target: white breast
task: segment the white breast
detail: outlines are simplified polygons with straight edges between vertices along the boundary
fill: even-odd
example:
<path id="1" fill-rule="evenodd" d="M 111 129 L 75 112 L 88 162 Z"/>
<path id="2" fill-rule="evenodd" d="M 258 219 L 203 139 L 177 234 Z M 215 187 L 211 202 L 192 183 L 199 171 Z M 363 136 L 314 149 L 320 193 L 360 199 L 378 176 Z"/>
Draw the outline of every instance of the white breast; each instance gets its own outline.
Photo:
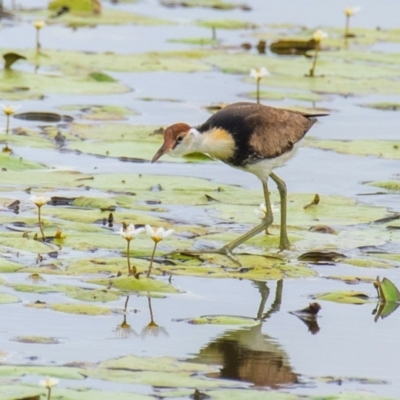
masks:
<path id="1" fill-rule="evenodd" d="M 245 167 L 238 167 L 238 168 L 248 172 L 252 173 L 258 177 L 259 179 L 264 180 L 270 175 L 273 169 L 283 166 L 287 161 L 295 155 L 297 151 L 300 146 L 301 140 L 300 142 L 295 143 L 291 151 L 287 152 L 280 156 L 272 159 L 268 159 L 262 160 L 252 164 L 249 164 Z"/>

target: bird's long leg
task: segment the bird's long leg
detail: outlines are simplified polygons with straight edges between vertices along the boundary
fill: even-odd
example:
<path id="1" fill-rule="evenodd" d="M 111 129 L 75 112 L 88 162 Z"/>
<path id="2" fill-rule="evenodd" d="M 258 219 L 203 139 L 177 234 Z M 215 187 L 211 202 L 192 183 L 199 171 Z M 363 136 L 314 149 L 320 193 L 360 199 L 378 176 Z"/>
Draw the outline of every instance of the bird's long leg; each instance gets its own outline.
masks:
<path id="1" fill-rule="evenodd" d="M 273 172 L 270 175 L 271 179 L 276 183 L 280 196 L 281 221 L 280 222 L 280 244 L 279 246 L 280 250 L 290 249 L 290 242 L 288 238 L 286 221 L 287 215 L 287 193 L 286 186 L 285 182 L 281 179 Z"/>
<path id="2" fill-rule="evenodd" d="M 260 224 L 256 226 L 252 229 L 233 241 L 222 247 L 221 249 L 231 253 L 233 249 L 250 239 L 254 236 L 266 229 L 272 224 L 273 220 L 273 216 L 268 187 L 267 180 L 262 181 L 263 188 L 265 201 L 266 211 L 265 217 L 262 220 Z"/>
<path id="3" fill-rule="evenodd" d="M 262 181 L 265 201 L 266 211 L 266 215 L 262 220 L 260 224 L 255 227 L 238 238 L 229 243 L 221 248 L 217 249 L 191 250 L 177 250 L 168 254 L 177 254 L 177 253 L 190 255 L 213 254 L 222 254 L 226 256 L 236 263 L 240 264 L 240 262 L 233 256 L 232 251 L 238 246 L 269 227 L 273 221 L 273 216 L 268 187 L 267 180 L 266 181 Z"/>

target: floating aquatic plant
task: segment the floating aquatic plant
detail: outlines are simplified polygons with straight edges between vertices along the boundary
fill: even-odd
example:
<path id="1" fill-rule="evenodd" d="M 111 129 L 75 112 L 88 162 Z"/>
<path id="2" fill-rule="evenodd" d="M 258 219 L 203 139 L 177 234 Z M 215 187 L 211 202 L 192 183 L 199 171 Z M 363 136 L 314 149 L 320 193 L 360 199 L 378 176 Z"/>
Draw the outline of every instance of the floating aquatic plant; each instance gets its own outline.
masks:
<path id="1" fill-rule="evenodd" d="M 44 380 L 39 381 L 39 385 L 45 387 L 48 391 L 47 396 L 47 400 L 50 400 L 51 398 L 51 392 L 52 388 L 58 385 L 59 381 L 58 379 L 48 377 Z"/>
<path id="2" fill-rule="evenodd" d="M 146 225 L 146 230 L 147 234 L 151 237 L 154 242 L 154 245 L 149 268 L 147 275 L 148 278 L 150 276 L 157 244 L 162 240 L 171 235 L 174 231 L 173 229 L 165 230 L 165 229 L 161 227 L 156 230 L 153 229 L 150 225 Z"/>
<path id="3" fill-rule="evenodd" d="M 35 203 L 38 209 L 38 224 L 42 237 L 43 242 L 45 239 L 41 218 L 41 207 L 46 204 L 51 200 L 51 198 L 46 196 L 43 194 L 38 194 L 40 195 L 35 195 L 31 196 L 30 200 Z"/>
<path id="4" fill-rule="evenodd" d="M 313 38 L 315 42 L 315 49 L 312 67 L 311 68 L 309 72 L 309 77 L 314 77 L 315 70 L 317 62 L 318 54 L 320 50 L 320 46 L 322 39 L 326 38 L 328 36 L 326 32 L 319 30 L 318 30 L 314 32 L 313 37 Z"/>
<path id="5" fill-rule="evenodd" d="M 2 108 L 4 113 L 6 116 L 6 134 L 10 133 L 9 132 L 10 123 L 10 119 L 11 115 L 13 115 L 20 106 L 2 105 L 1 106 Z"/>
<path id="6" fill-rule="evenodd" d="M 358 6 L 356 7 L 352 6 L 354 7 L 348 7 L 344 10 L 346 18 L 344 36 L 346 38 L 354 36 L 349 32 L 350 17 L 354 15 L 360 11 L 361 9 L 362 8 Z"/>
<path id="7" fill-rule="evenodd" d="M 257 95 L 257 102 L 259 105 L 260 101 L 260 82 L 263 77 L 269 75 L 269 73 L 265 67 L 261 67 L 263 68 L 254 68 L 250 70 L 250 77 L 254 78 L 256 79 Z"/>
<path id="8" fill-rule="evenodd" d="M 137 274 L 137 270 L 135 266 L 131 267 L 130 260 L 130 254 L 129 256 L 130 248 L 130 244 L 131 240 L 135 239 L 138 235 L 144 231 L 143 227 L 134 229 L 136 227 L 132 224 L 128 224 L 130 225 L 123 224 L 123 225 L 119 232 L 118 233 L 126 239 L 127 243 L 127 259 L 128 271 L 128 275 L 135 275 Z"/>

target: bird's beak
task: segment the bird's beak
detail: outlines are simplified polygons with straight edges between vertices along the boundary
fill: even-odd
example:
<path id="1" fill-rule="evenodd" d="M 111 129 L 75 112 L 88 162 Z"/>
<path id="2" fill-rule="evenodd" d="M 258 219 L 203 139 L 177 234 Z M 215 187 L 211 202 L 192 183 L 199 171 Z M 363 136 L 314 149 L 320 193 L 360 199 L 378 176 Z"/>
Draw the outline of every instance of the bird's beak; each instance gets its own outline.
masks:
<path id="1" fill-rule="evenodd" d="M 161 157 L 168 152 L 169 152 L 170 149 L 166 142 L 163 143 L 163 144 L 153 157 L 151 161 L 151 163 L 153 163 L 155 162 Z"/>

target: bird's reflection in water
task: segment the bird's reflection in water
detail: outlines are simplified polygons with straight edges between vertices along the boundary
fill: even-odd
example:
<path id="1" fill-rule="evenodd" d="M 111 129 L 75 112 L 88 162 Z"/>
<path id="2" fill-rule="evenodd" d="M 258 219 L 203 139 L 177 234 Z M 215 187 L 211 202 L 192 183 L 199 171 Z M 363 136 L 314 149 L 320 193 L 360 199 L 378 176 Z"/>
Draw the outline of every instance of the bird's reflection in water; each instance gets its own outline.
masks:
<path id="1" fill-rule="evenodd" d="M 298 383 L 298 375 L 293 371 L 289 361 L 289 357 L 275 339 L 262 333 L 262 323 L 280 309 L 282 294 L 283 280 L 277 282 L 274 300 L 269 310 L 264 313 L 264 308 L 269 296 L 270 290 L 265 282 L 254 282 L 261 295 L 261 302 L 257 314 L 260 323 L 250 328 L 243 328 L 225 333 L 202 349 L 195 358 L 189 361 L 211 364 L 221 365 L 220 373 L 210 375 L 213 377 L 250 382 L 257 386 L 266 386 L 272 388 L 277 388 L 282 385 Z"/>

